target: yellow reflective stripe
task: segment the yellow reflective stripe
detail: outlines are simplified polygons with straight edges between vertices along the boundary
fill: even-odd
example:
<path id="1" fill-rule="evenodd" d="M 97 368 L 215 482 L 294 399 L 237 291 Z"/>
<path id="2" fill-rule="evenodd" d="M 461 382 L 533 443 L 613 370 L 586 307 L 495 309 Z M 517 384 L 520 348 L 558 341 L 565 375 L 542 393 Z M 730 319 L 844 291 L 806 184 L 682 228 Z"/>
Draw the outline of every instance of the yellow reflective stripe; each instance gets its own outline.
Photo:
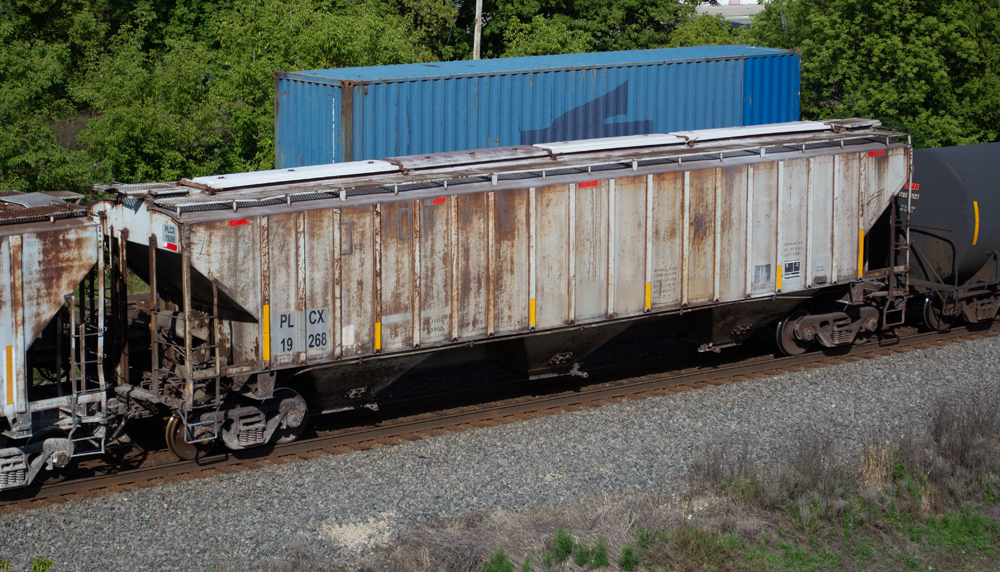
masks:
<path id="1" fill-rule="evenodd" d="M 374 345 L 375 351 L 380 351 L 381 347 L 381 322 L 375 322 L 375 334 Z"/>
<path id="2" fill-rule="evenodd" d="M 776 280 L 776 290 L 781 290 L 782 284 L 782 265 L 777 263 Z"/>
<path id="3" fill-rule="evenodd" d="M 263 307 L 263 313 L 262 317 L 263 327 L 263 361 L 270 361 L 270 357 L 271 353 L 270 348 L 270 326 L 269 305 L 265 304 Z"/>
<path id="4" fill-rule="evenodd" d="M 8 345 L 6 348 L 6 381 L 7 405 L 14 405 L 14 388 L 15 382 L 13 372 L 13 357 L 12 346 Z"/>
<path id="5" fill-rule="evenodd" d="M 645 309 L 651 309 L 651 283 L 647 282 L 645 286 Z"/>
<path id="6" fill-rule="evenodd" d="M 529 326 L 535 326 L 536 308 L 536 303 L 535 299 L 530 299 L 529 312 Z"/>
<path id="7" fill-rule="evenodd" d="M 864 255 L 864 232 L 865 232 L 862 228 L 859 232 L 859 241 L 858 264 L 858 276 L 860 279 L 863 275 Z"/>
<path id="8" fill-rule="evenodd" d="M 973 242 L 972 244 L 975 245 L 977 244 L 978 235 L 979 227 L 979 216 L 978 201 L 973 201 L 975 216 L 975 226 Z"/>

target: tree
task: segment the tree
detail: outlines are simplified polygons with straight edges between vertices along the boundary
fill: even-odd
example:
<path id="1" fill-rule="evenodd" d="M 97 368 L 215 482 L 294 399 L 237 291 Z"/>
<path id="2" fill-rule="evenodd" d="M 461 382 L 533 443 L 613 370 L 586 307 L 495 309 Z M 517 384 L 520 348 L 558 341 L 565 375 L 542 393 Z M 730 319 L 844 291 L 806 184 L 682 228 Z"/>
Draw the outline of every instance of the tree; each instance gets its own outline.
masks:
<path id="1" fill-rule="evenodd" d="M 800 0 L 774 0 L 753 20 L 748 39 L 760 45 L 798 49 L 802 52 L 801 108 L 804 119 L 857 116 L 874 117 L 912 132 L 919 146 L 955 145 L 996 140 L 1000 137 L 1000 19 L 1000 8 L 985 0 L 960 0 L 953 2 L 838 0 L 817 3 Z"/>
<path id="2" fill-rule="evenodd" d="M 741 30 L 733 28 L 727 20 L 720 15 L 701 14 L 695 17 L 688 18 L 680 23 L 670 36 L 668 47 L 679 47 L 708 45 L 735 44 L 739 43 L 742 36 Z"/>
<path id="3" fill-rule="evenodd" d="M 588 52 L 592 50 L 595 41 L 588 33 L 581 30 L 572 30 L 563 22 L 559 20 L 551 20 L 541 16 L 535 16 L 529 23 L 521 23 L 517 17 L 513 17 L 504 32 L 505 50 L 501 57 L 546 55 Z"/>

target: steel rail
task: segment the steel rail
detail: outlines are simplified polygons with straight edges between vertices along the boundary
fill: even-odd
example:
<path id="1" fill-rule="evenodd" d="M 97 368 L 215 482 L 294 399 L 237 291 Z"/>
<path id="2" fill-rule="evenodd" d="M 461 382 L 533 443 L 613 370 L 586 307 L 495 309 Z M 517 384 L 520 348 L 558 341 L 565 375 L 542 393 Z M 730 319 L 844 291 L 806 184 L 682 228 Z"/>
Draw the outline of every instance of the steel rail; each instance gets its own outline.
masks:
<path id="1" fill-rule="evenodd" d="M 277 446 L 269 446 L 208 456 L 198 461 L 181 461 L 68 481 L 59 484 L 15 490 L 0 494 L 0 512 L 30 508 L 52 499 L 103 490 L 112 491 L 129 486 L 147 486 L 161 479 L 188 474 L 202 476 L 225 468 L 253 467 L 267 463 L 281 463 L 292 457 L 307 458 L 316 452 L 335 453 L 367 448 L 366 443 L 376 444 L 394 440 L 406 441 L 419 439 L 432 431 L 457 431 L 471 425 L 502 423 L 508 418 L 529 414 L 538 415 L 666 390 L 691 389 L 739 381 L 742 376 L 775 373 L 807 365 L 835 364 L 844 360 L 852 360 L 870 354 L 919 349 L 922 344 L 976 339 L 1000 335 L 1000 325 L 982 330 L 954 329 L 944 333 L 928 332 L 897 338 L 890 344 L 875 343 L 853 346 L 841 353 L 816 351 L 797 356 L 787 356 L 746 363 L 691 368 L 686 370 L 644 375 L 630 379 L 599 383 L 567 392 L 465 407 L 391 420 L 378 425 L 335 430 L 329 434 Z M 614 369 L 614 365 L 593 369 Z"/>

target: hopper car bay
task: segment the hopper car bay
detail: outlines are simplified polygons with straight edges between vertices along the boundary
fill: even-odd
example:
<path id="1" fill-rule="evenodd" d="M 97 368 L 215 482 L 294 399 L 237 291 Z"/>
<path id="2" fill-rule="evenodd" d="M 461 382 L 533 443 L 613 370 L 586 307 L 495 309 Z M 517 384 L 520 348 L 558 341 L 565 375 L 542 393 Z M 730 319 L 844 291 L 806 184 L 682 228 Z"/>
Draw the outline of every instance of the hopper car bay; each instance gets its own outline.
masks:
<path id="1" fill-rule="evenodd" d="M 946 283 L 947 277 L 921 275 L 919 286 L 910 286 L 906 229 L 894 207 L 899 190 L 911 188 L 911 149 L 901 133 L 882 131 L 870 120 L 838 120 L 681 132 L 414 156 L 108 188 L 116 197 L 80 207 L 55 196 L 6 193 L 0 203 L 0 326 L 0 359 L 4 374 L 0 490 L 66 478 L 79 457 L 102 454 L 122 433 L 128 421 L 149 416 L 166 419 L 166 444 L 180 458 L 196 458 L 217 440 L 234 449 L 291 441 L 303 432 L 308 414 L 364 407 L 383 389 L 412 369 L 491 358 L 535 378 L 577 373 L 585 355 L 635 325 L 682 331 L 708 351 L 738 344 L 773 323 L 780 350 L 797 355 L 812 345 L 843 346 L 903 321 L 907 298 L 927 304 L 938 326 L 963 312 L 971 321 L 992 319 L 997 307 L 996 282 Z M 149 292 L 128 296 L 125 270 L 134 272 L 150 285 Z M 900 208 L 919 213 L 913 192 Z"/>

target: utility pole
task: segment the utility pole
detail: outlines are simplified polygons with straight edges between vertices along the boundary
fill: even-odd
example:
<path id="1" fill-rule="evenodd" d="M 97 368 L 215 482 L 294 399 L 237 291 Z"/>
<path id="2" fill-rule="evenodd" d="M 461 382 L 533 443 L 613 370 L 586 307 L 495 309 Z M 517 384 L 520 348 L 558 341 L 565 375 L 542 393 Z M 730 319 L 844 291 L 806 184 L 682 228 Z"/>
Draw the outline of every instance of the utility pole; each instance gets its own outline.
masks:
<path id="1" fill-rule="evenodd" d="M 482 26 L 482 0 L 476 0 L 476 14 L 475 23 L 474 44 L 473 59 L 476 60 L 480 59 L 481 28 Z"/>

